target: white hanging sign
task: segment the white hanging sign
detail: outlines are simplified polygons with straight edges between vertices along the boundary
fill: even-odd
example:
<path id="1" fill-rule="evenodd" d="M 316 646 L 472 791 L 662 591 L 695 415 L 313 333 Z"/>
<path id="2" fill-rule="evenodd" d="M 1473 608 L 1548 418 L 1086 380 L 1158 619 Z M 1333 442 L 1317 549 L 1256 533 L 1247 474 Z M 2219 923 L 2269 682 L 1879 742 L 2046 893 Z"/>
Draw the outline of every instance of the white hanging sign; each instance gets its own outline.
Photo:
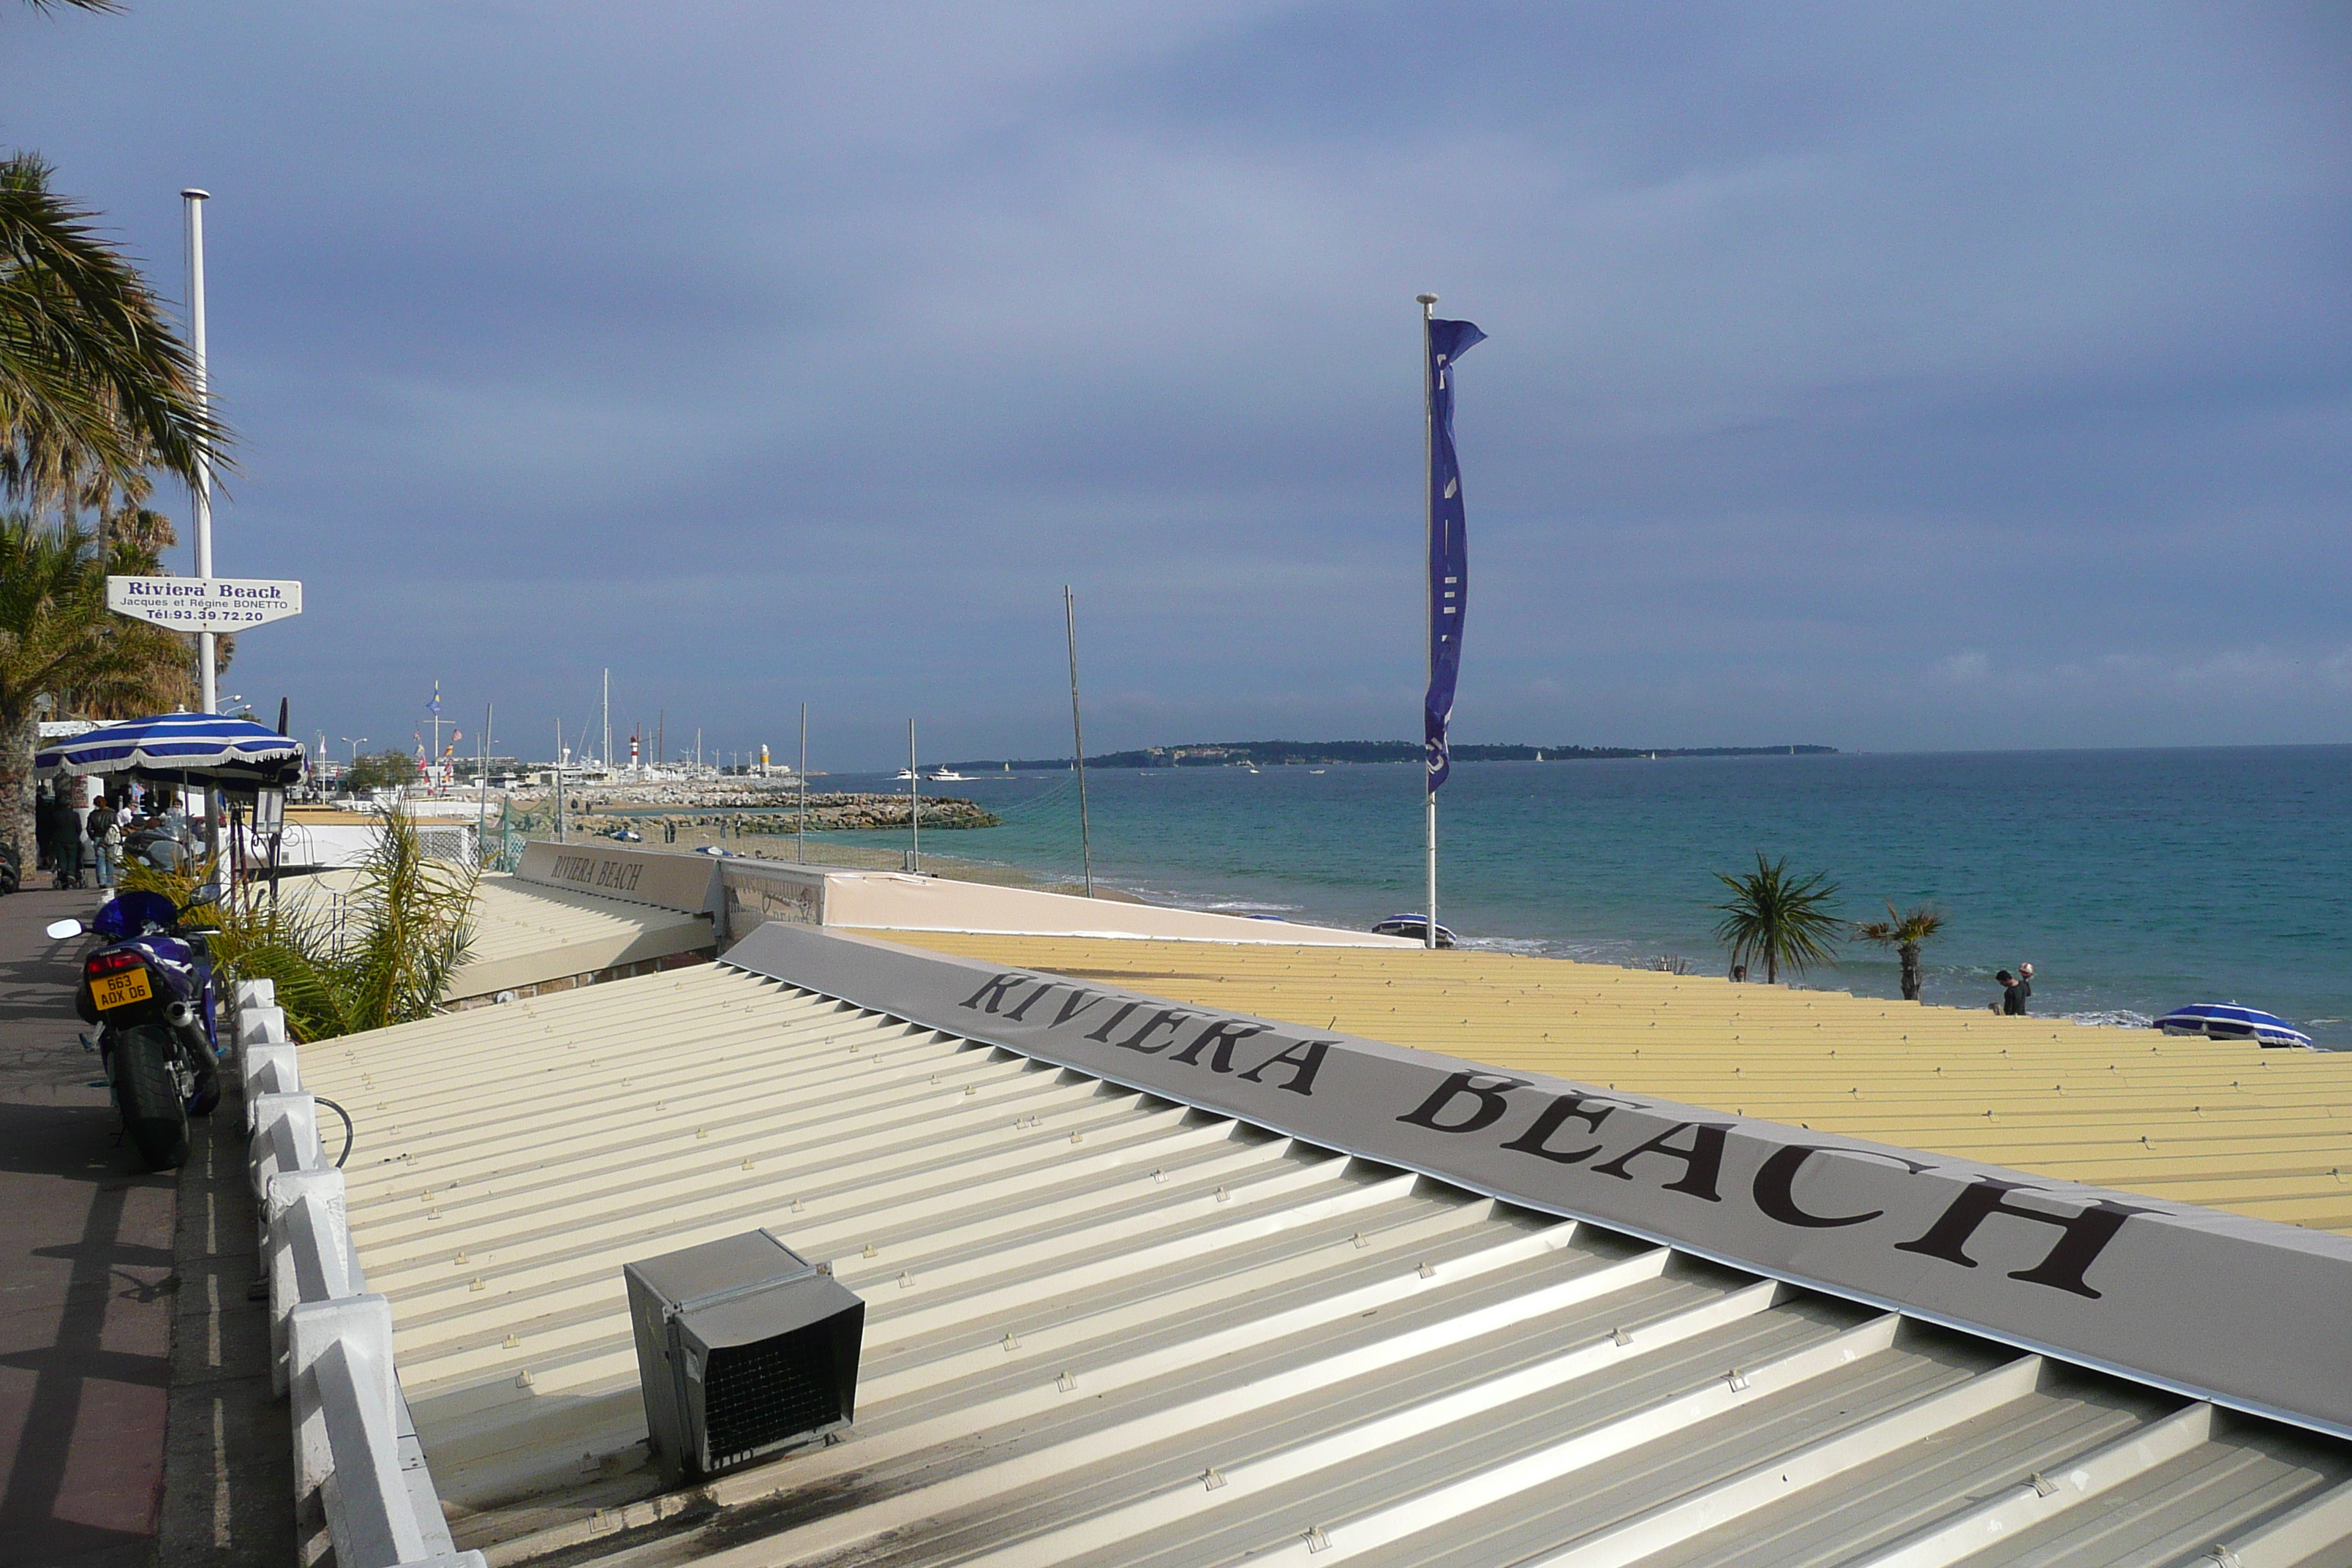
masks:
<path id="1" fill-rule="evenodd" d="M 112 612 L 173 629 L 190 632 L 233 632 L 301 614 L 301 583 L 283 580 L 129 576 L 108 577 L 108 606 Z"/>

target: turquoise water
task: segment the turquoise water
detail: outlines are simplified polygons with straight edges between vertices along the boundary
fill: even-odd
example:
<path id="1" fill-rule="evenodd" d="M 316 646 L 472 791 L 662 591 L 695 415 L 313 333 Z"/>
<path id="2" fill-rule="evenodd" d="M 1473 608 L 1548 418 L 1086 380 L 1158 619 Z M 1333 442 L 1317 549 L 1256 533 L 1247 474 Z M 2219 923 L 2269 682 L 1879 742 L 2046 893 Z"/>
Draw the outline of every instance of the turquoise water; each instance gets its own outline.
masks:
<path id="1" fill-rule="evenodd" d="M 1882 917 L 1885 903 L 1934 902 L 1948 921 L 1927 952 L 1926 1001 L 1979 1007 L 1998 995 L 1994 970 L 2035 963 L 2034 1012 L 2131 1022 L 2191 1001 L 2236 1000 L 2280 1012 L 2327 1045 L 2352 1045 L 2352 746 L 2166 751 L 1902 754 L 1458 765 L 1441 796 L 1441 918 L 1473 945 L 1612 963 L 1685 954 L 1696 972 L 1721 973 L 1723 951 L 1709 934 L 1723 891 L 1710 873 L 1752 868 L 1756 850 L 1836 879 L 1849 919 Z M 1279 914 L 1355 928 L 1422 904 L 1420 769 L 1411 765 L 1093 771 L 1088 779 L 1097 878 L 1161 901 L 1242 913 Z M 1076 875 L 1076 796 L 1066 773 L 935 785 L 1004 815 L 1003 827 L 925 835 L 928 851 Z M 1898 994 L 1893 956 L 1850 944 L 1837 964 L 1805 982 L 1874 996 Z M 890 789 L 889 780 L 835 777 L 827 787 Z M 904 845 L 905 835 L 857 834 L 852 842 Z"/>

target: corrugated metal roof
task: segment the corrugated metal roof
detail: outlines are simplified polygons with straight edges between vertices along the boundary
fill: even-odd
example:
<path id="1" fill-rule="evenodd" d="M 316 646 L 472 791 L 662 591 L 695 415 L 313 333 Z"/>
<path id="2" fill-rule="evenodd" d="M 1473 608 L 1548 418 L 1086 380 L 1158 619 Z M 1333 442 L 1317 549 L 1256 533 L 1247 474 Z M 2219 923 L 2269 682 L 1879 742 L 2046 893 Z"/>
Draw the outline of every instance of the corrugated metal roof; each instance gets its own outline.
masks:
<path id="1" fill-rule="evenodd" d="M 1327 1027 L 1455 1056 L 2276 1221 L 2352 1235 L 2352 1054 L 2309 1053 L 1782 987 L 1475 952 L 1204 947 L 1200 944 L 892 931 L 891 941 L 1001 963 L 1108 983 L 1178 1002 Z"/>
<path id="2" fill-rule="evenodd" d="M 452 976 L 449 997 L 463 998 L 712 947 L 715 940 L 710 918 L 570 889 L 522 881 L 506 874 L 488 873 L 478 882 L 473 913 L 473 947 L 466 963 Z"/>
<path id="3" fill-rule="evenodd" d="M 2068 1563 L 2352 1563 L 2352 1447 L 1698 1261 L 856 1009 L 721 965 L 623 982 L 304 1047 L 303 1079 L 359 1117 L 349 1215 L 372 1285 L 394 1300 L 401 1376 L 461 1545 L 487 1545 L 493 1562 L 1190 1564 L 1236 1561 L 1579 1564 Z M 820 1258 L 870 1304 L 854 1437 L 675 1493 L 652 1495 L 620 1265 L 759 1225 Z"/>
<path id="4" fill-rule="evenodd" d="M 458 1001 L 654 959 L 715 948 L 712 920 L 666 908 L 527 881 L 506 873 L 486 872 L 478 880 L 471 913 L 472 947 L 467 960 L 452 976 L 443 1000 Z M 325 918 L 331 918 L 330 900 L 348 896 L 364 876 L 356 868 L 340 868 L 287 881 L 284 896 Z"/>

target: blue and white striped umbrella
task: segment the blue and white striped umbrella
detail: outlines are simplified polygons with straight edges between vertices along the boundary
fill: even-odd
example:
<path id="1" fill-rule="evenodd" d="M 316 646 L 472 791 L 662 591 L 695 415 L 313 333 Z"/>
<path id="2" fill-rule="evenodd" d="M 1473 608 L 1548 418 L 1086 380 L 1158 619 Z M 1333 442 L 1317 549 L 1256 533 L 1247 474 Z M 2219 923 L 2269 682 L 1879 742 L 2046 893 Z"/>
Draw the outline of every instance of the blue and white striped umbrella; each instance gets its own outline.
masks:
<path id="1" fill-rule="evenodd" d="M 147 783 L 248 790 L 262 786 L 283 787 L 300 778 L 304 752 L 299 742 L 247 719 L 181 712 L 108 724 L 42 749 L 36 757 L 37 776 L 45 780 L 62 775 L 123 775 Z"/>
<path id="2" fill-rule="evenodd" d="M 2264 1047 L 2312 1047 L 2312 1038 L 2274 1014 L 2233 1003 L 2187 1005 L 2156 1020 L 2155 1026 L 2169 1035 L 2201 1035 L 2213 1039 L 2256 1042 Z"/>

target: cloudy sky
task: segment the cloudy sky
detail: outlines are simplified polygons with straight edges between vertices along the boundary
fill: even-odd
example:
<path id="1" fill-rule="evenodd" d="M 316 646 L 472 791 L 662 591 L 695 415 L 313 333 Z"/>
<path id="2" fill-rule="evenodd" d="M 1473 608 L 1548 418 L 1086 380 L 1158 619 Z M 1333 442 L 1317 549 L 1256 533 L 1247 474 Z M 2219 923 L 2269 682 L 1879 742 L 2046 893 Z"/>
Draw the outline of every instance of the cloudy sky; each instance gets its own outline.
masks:
<path id="1" fill-rule="evenodd" d="M 0 11 L 0 144 L 39 150 L 179 296 L 181 186 L 208 186 L 214 377 L 243 466 L 216 522 L 222 572 L 304 580 L 308 613 L 247 637 L 225 688 L 326 734 L 408 744 L 436 677 L 468 728 L 496 700 L 500 750 L 539 753 L 593 715 L 599 669 L 612 668 L 615 733 L 666 710 L 669 746 L 785 746 L 805 700 L 818 766 L 880 763 L 919 720 L 928 756 L 1066 751 L 1060 585 L 1077 589 L 1091 749 L 1202 738 L 1412 736 L 1419 702 L 1420 405 L 1415 291 L 1489 332 L 1459 377 L 1474 584 L 1457 738 L 1638 744 L 1820 742 L 1870 750 L 2352 741 L 2352 12 L 2336 5 L 828 5 L 136 0 L 128 18 Z"/>

